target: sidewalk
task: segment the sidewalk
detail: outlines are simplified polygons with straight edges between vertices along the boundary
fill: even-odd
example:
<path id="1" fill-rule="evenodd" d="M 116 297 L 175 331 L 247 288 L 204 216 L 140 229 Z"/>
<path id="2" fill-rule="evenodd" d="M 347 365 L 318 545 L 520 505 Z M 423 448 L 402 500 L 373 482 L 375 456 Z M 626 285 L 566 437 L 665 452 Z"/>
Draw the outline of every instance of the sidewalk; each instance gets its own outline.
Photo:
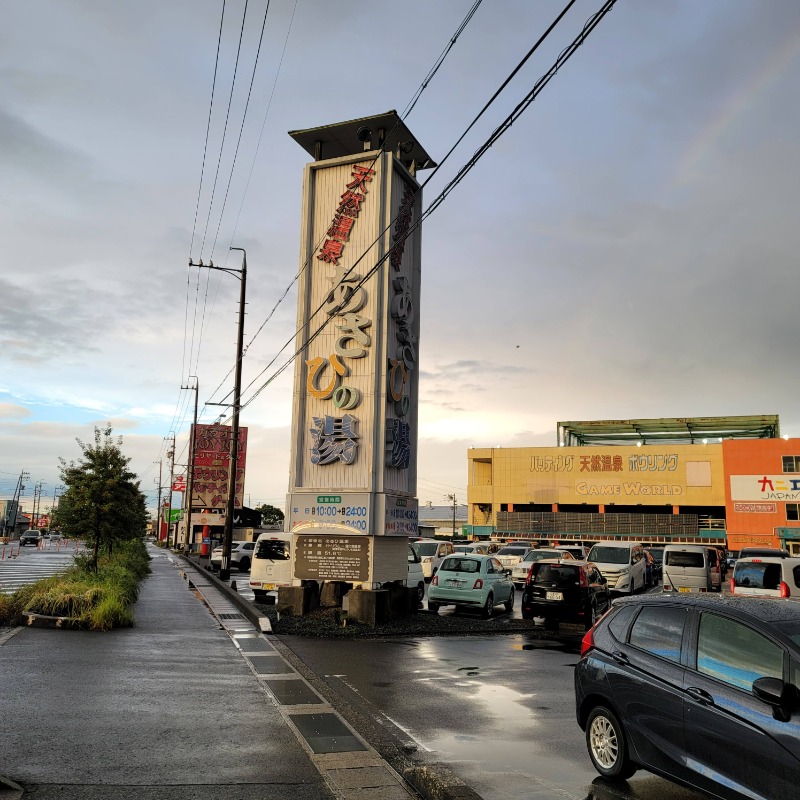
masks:
<path id="1" fill-rule="evenodd" d="M 404 800 L 415 797 L 400 778 L 289 663 L 258 628 L 257 610 L 254 618 L 205 576 L 174 556 L 152 546 L 152 575 L 145 581 L 135 607 L 136 627 L 104 633 L 32 628 L 5 630 L 0 640 L 0 684 L 4 688 L 0 709 L 0 773 L 20 784 L 39 800 L 128 800 L 235 800 L 328 800 Z"/>

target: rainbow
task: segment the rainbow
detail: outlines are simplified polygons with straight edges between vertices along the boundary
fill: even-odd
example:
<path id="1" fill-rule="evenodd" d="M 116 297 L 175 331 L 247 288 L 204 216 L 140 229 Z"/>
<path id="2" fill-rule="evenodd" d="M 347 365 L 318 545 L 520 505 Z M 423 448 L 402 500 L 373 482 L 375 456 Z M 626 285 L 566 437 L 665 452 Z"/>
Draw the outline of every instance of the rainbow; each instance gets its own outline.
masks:
<path id="1" fill-rule="evenodd" d="M 739 92 L 724 105 L 720 111 L 703 127 L 687 149 L 685 155 L 681 158 L 672 183 L 676 185 L 688 181 L 697 166 L 705 157 L 714 145 L 745 111 L 758 95 L 783 72 L 787 69 L 800 53 L 800 30 L 794 31 L 786 42 L 768 57 L 761 68 L 742 88 Z"/>

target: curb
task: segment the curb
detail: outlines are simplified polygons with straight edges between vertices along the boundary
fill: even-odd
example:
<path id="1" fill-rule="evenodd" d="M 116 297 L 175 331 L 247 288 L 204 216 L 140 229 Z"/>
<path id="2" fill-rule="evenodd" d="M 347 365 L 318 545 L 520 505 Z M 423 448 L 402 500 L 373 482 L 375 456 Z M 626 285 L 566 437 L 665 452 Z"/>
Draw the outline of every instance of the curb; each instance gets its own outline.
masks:
<path id="1" fill-rule="evenodd" d="M 481 796 L 457 777 L 449 768 L 441 765 L 431 766 L 411 767 L 403 770 L 403 779 L 427 800 L 482 800 Z"/>
<path id="2" fill-rule="evenodd" d="M 23 796 L 24 788 L 12 780 L 1 775 L 0 776 L 0 800 L 20 800 Z"/>
<path id="3" fill-rule="evenodd" d="M 272 633 L 271 623 L 268 616 L 254 607 L 251 603 L 244 599 L 233 589 L 214 575 L 212 571 L 203 568 L 187 557 L 179 555 L 180 559 L 209 581 L 213 586 L 221 591 L 262 633 Z"/>

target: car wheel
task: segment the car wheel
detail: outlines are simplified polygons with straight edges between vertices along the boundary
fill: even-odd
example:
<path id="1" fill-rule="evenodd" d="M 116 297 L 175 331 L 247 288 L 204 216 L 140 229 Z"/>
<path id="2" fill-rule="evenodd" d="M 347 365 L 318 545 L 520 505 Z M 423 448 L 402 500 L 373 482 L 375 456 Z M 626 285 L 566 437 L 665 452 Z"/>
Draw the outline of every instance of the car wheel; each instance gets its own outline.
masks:
<path id="1" fill-rule="evenodd" d="M 239 562 L 238 568 L 240 572 L 245 572 L 249 570 L 250 566 L 250 560 L 247 558 L 242 558 Z"/>
<path id="2" fill-rule="evenodd" d="M 511 612 L 513 610 L 515 601 L 515 591 L 512 585 L 508 601 L 504 603 L 504 607 L 507 612 Z"/>
<path id="3" fill-rule="evenodd" d="M 433 602 L 429 600 L 428 603 L 428 607 L 429 611 L 436 613 L 439 609 L 439 604 L 435 602 Z"/>
<path id="4" fill-rule="evenodd" d="M 521 613 L 523 619 L 526 620 L 533 620 L 533 613 L 529 611 L 527 611 L 523 609 Z"/>
<path id="5" fill-rule="evenodd" d="M 423 603 L 424 597 L 425 585 L 423 581 L 418 584 L 417 589 L 417 599 L 419 604 Z"/>
<path id="6" fill-rule="evenodd" d="M 590 619 L 587 623 L 586 629 L 588 630 L 594 626 L 601 616 L 595 604 L 592 604 L 590 611 Z"/>
<path id="7" fill-rule="evenodd" d="M 628 758 L 627 746 L 624 729 L 614 713 L 604 706 L 596 706 L 589 715 L 586 727 L 586 739 L 589 755 L 596 770 L 603 776 L 610 779 L 627 779 L 635 773 L 637 768 Z"/>
<path id="8" fill-rule="evenodd" d="M 489 618 L 492 613 L 494 605 L 494 598 L 492 593 L 490 592 L 483 607 L 481 611 L 481 616 L 484 618 Z"/>

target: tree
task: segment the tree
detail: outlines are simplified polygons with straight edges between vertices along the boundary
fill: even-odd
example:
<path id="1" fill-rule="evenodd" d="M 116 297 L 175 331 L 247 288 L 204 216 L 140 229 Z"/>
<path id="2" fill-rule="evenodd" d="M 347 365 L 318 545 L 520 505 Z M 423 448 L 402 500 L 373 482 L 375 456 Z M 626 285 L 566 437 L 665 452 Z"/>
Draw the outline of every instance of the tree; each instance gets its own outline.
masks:
<path id="1" fill-rule="evenodd" d="M 101 547 L 111 553 L 115 542 L 132 539 L 143 534 L 147 524 L 146 500 L 139 487 L 138 477 L 127 468 L 130 460 L 121 453 L 122 437 L 113 437 L 110 425 L 102 429 L 95 427 L 93 446 L 76 439 L 84 456 L 76 463 L 59 459 L 61 479 L 66 489 L 60 498 L 57 519 L 66 535 L 85 539 L 93 545 L 93 569 L 97 571 L 97 561 Z"/>
<path id="2" fill-rule="evenodd" d="M 268 504 L 263 504 L 255 509 L 255 510 L 261 513 L 261 524 L 265 526 L 282 525 L 284 518 L 284 513 L 278 508 Z"/>

